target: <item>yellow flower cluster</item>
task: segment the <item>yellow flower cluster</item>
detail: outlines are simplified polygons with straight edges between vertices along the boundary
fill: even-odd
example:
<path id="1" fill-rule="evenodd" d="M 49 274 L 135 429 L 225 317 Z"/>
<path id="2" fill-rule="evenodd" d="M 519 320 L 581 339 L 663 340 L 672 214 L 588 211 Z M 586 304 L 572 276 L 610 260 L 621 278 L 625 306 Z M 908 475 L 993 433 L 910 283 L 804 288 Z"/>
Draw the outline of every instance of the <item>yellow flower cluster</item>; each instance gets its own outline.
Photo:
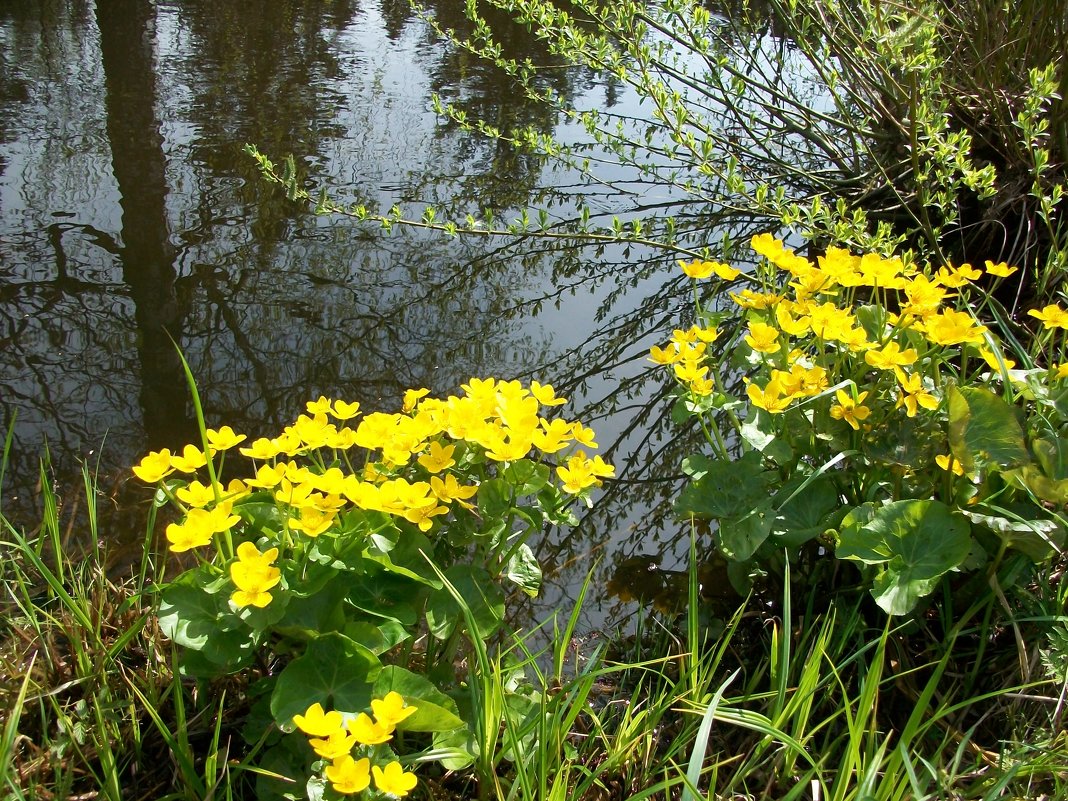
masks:
<path id="1" fill-rule="evenodd" d="M 503 465 L 540 453 L 564 462 L 556 468 L 562 491 L 579 496 L 615 473 L 600 457 L 588 458 L 584 449 L 597 448 L 594 432 L 581 423 L 541 416 L 542 411 L 565 403 L 550 385 L 475 378 L 463 386 L 464 394 L 436 400 L 424 389 L 409 390 L 404 396 L 402 413 L 369 413 L 350 426 L 360 414 L 359 404 L 319 397 L 277 437 L 255 439 L 238 450 L 254 462 L 252 474 L 223 486 L 219 480 L 202 482 L 195 474 L 219 453 L 241 445 L 247 438 L 228 427 L 206 431 L 207 453 L 189 444 L 177 455 L 166 449 L 148 454 L 132 471 L 141 480 L 154 484 L 178 473 L 179 480 L 162 485 L 185 516 L 167 526 L 166 537 L 172 551 L 181 552 L 210 545 L 216 536 L 227 534 L 241 519 L 234 509 L 252 492 L 268 493 L 283 513 L 286 529 L 314 539 L 332 528 L 347 508 L 380 512 L 411 523 L 427 533 L 456 506 L 471 509 L 481 473 L 473 467 Z M 279 583 L 276 548 L 261 555 L 251 543 L 243 543 L 229 572 L 237 590 L 231 597 L 236 606 L 263 606 L 271 601 L 270 589 Z M 353 456 L 362 457 L 362 468 L 353 468 Z"/>
<path id="2" fill-rule="evenodd" d="M 708 373 L 708 367 L 704 363 L 708 345 L 718 338 L 717 328 L 696 325 L 686 330 L 676 329 L 670 343 L 663 348 L 652 346 L 650 359 L 656 363 L 664 365 L 671 365 L 677 378 L 686 385 L 693 394 L 700 396 L 711 395 L 716 385 Z"/>
<path id="3" fill-rule="evenodd" d="M 884 258 L 875 254 L 855 255 L 844 249 L 832 247 L 814 261 L 800 255 L 769 234 L 759 234 L 750 243 L 769 266 L 752 277 L 763 281 L 758 287 L 730 294 L 735 303 L 746 311 L 747 323 L 738 340 L 763 368 L 764 376 L 748 380 L 747 393 L 750 403 L 773 414 L 782 413 L 794 403 L 835 391 L 836 402 L 828 407 L 831 416 L 857 430 L 871 414 L 870 400 L 890 400 L 890 406 L 913 418 L 920 409 L 937 409 L 936 382 L 938 366 L 959 356 L 959 349 L 968 348 L 995 371 L 1013 364 L 986 346 L 995 338 L 968 310 L 947 305 L 959 297 L 957 292 L 985 274 L 967 264 L 943 267 L 930 277 L 897 258 Z M 711 395 L 716 381 L 709 373 L 706 345 L 717 338 L 716 330 L 695 328 L 687 332 L 677 331 L 666 348 L 652 347 L 649 358 L 658 364 L 672 365 L 677 379 L 693 397 Z M 1068 313 L 1054 306 L 1030 313 L 1048 326 L 1068 327 Z M 694 263 L 679 263 L 688 276 L 724 275 L 721 267 L 710 268 Z M 996 280 L 1012 275 L 1016 268 L 988 262 L 984 273 Z M 852 304 L 857 298 L 872 304 L 863 325 Z M 858 382 L 866 387 L 859 393 Z"/>
<path id="4" fill-rule="evenodd" d="M 294 724 L 309 737 L 309 743 L 317 755 L 330 763 L 323 772 L 334 790 L 342 794 L 355 794 L 369 788 L 373 776 L 375 786 L 380 792 L 399 797 L 407 795 L 417 784 L 415 773 L 406 773 L 398 761 L 392 760 L 384 766 L 372 765 L 369 757 L 354 758 L 351 752 L 355 746 L 373 746 L 389 741 L 398 724 L 417 711 L 417 707 L 406 704 L 402 696 L 395 692 L 389 692 L 384 698 L 371 700 L 372 717 L 363 712 L 353 716 L 346 716 L 338 711 L 326 712 L 320 703 L 312 704 L 303 715 L 298 714 L 293 717 Z"/>
<path id="5" fill-rule="evenodd" d="M 262 553 L 252 542 L 242 542 L 237 549 L 237 560 L 230 565 L 230 573 L 232 581 L 238 589 L 231 595 L 231 599 L 237 607 L 249 606 L 264 607 L 268 605 L 272 598 L 269 590 L 280 582 L 280 570 L 273 565 L 278 556 L 279 550 L 276 546 Z"/>

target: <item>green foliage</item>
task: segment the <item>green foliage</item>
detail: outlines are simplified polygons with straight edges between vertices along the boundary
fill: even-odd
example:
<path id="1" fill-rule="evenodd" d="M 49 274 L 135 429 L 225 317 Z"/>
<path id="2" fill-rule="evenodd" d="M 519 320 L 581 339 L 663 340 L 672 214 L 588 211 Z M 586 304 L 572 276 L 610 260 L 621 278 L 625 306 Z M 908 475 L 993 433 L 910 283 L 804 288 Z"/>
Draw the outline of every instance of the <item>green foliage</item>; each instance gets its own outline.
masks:
<path id="1" fill-rule="evenodd" d="M 530 124 L 503 128 L 435 95 L 434 108 L 453 125 L 584 174 L 590 184 L 627 187 L 637 181 L 656 185 L 672 199 L 653 216 L 621 205 L 609 219 L 578 202 L 570 220 L 544 209 L 522 210 L 507 224 L 487 212 L 453 220 L 431 208 L 377 210 L 368 202 L 346 206 L 305 187 L 290 158 L 281 170 L 250 146 L 266 178 L 283 186 L 290 199 L 314 202 L 318 211 L 378 223 L 386 231 L 399 224 L 439 230 L 450 236 L 515 235 L 631 243 L 672 250 L 687 257 L 708 257 L 707 213 L 733 213 L 766 228 L 787 228 L 816 243 L 836 242 L 885 256 L 908 247 L 932 262 L 990 259 L 1020 263 L 1044 296 L 1063 279 L 1066 247 L 1062 222 L 1068 143 L 1065 63 L 1055 57 L 1068 29 L 1068 12 L 1037 0 L 1007 5 L 997 0 L 968 0 L 954 6 L 911 0 L 902 4 L 829 0 L 778 0 L 712 5 L 686 0 L 659 2 L 580 0 L 562 6 L 549 0 L 480 0 L 463 5 L 470 33 L 462 35 L 423 12 L 450 45 L 491 63 L 510 77 L 520 92 L 577 132 L 560 137 Z M 635 120 L 612 109 L 582 106 L 547 77 L 562 64 L 594 74 L 617 94 L 624 87 L 640 101 L 643 117 Z M 554 61 L 543 66 L 508 54 L 505 18 L 535 34 Z M 726 233 L 718 249 L 728 257 L 733 243 Z M 1000 231 L 1006 226 L 1020 231 L 1014 242 Z"/>
<path id="2" fill-rule="evenodd" d="M 590 504 L 591 492 L 614 470 L 599 457 L 588 458 L 583 448 L 596 447 L 593 432 L 577 422 L 539 416 L 565 402 L 547 385 L 472 379 L 461 397 L 429 398 L 427 389 L 406 392 L 401 413 L 360 415 L 358 405 L 319 397 L 278 437 L 253 441 L 229 428 L 207 429 L 200 415 L 202 445 L 150 453 L 133 470 L 140 479 L 155 485 L 180 516 L 165 529 L 172 552 L 193 551 L 199 561 L 161 589 L 159 627 L 182 649 L 181 669 L 188 677 L 215 678 L 274 661 L 278 666 L 260 683 L 274 724 L 245 735 L 268 741 L 263 764 L 302 764 L 316 798 L 361 792 L 373 782 L 377 792 L 406 795 L 415 774 L 405 773 L 390 743 L 394 731 L 425 734 L 415 759 L 439 760 L 446 768 L 469 763 L 476 755 L 468 745 L 474 723 L 447 693 L 456 690 L 455 670 L 470 645 L 488 642 L 502 628 L 508 591 L 537 595 L 542 572 L 526 540 L 547 525 L 569 519 L 568 506 L 577 499 Z M 291 732 L 295 723 L 308 737 L 314 756 L 278 732 Z M 250 461 L 236 461 L 245 478 L 224 478 L 234 465 L 234 449 Z M 499 726 L 500 709 L 480 725 Z"/>
<path id="3" fill-rule="evenodd" d="M 784 552 L 795 560 L 811 550 L 856 564 L 876 603 L 890 615 L 908 615 L 948 577 L 978 569 L 997 576 L 1006 558 L 1016 553 L 1039 565 L 1064 551 L 1066 526 L 1061 513 L 1068 498 L 1068 446 L 1065 442 L 1063 343 L 1051 338 L 1068 324 L 1068 316 L 1055 303 L 1029 313 L 1042 323 L 1028 350 L 1019 344 L 987 287 L 1013 274 L 1014 268 L 987 262 L 985 274 L 966 265 L 935 270 L 902 260 L 830 248 L 813 263 L 764 233 L 751 242 L 764 261 L 754 272 L 735 276 L 746 287 L 731 295 L 742 321 L 723 335 L 698 305 L 696 326 L 676 332 L 668 346 L 651 348 L 651 360 L 670 367 L 679 385 L 679 408 L 699 422 L 714 457 L 696 454 L 683 461 L 689 480 L 676 503 L 678 513 L 714 522 L 715 547 L 730 562 L 729 574 L 740 591 L 748 590 L 754 572 L 778 569 Z M 680 261 L 682 270 L 697 281 L 731 270 L 725 264 Z M 744 401 L 722 382 L 736 370 L 745 388 Z M 1019 369 L 1007 353 L 1008 343 L 1028 366 Z M 747 405 L 746 423 L 736 414 Z"/>

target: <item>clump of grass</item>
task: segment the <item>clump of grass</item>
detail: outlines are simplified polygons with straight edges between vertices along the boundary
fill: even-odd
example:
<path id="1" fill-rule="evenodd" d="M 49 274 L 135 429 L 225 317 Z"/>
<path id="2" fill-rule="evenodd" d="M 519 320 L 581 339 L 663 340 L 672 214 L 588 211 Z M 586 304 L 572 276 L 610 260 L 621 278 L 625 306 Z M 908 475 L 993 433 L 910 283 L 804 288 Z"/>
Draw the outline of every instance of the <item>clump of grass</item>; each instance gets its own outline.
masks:
<path id="1" fill-rule="evenodd" d="M 41 525 L 25 533 L 0 514 L 0 583 L 4 625 L 0 634 L 0 781 L 5 797 L 38 801 L 74 798 L 137 799 L 204 798 L 228 769 L 210 693 L 196 694 L 172 671 L 173 649 L 158 628 L 152 591 L 156 571 L 151 558 L 152 515 L 145 533 L 145 559 L 119 573 L 111 573 L 98 528 L 96 483 L 88 468 L 83 468 L 84 494 L 80 507 L 72 503 L 69 520 L 50 483 L 45 467 L 41 467 Z"/>
<path id="2" fill-rule="evenodd" d="M 472 708 L 480 711 L 479 758 L 460 794 L 520 801 L 539 799 L 642 799 L 650 797 L 760 799 L 990 799 L 1008 797 L 1063 797 L 1068 787 L 1068 754 L 1057 722 L 1056 703 L 1062 685 L 1020 665 L 1017 636 L 1038 646 L 1047 627 L 1059 623 L 1057 583 L 1037 577 L 1033 589 L 1054 588 L 1029 606 L 993 591 L 971 608 L 893 623 L 860 592 L 841 591 L 829 599 L 819 586 L 808 586 L 797 608 L 789 573 L 775 605 L 750 599 L 726 617 L 702 600 L 697 570 L 690 569 L 686 610 L 675 622 L 646 617 L 635 635 L 613 639 L 579 656 L 572 646 L 588 583 L 567 619 L 514 637 L 495 651 L 476 643 L 467 685 Z"/>

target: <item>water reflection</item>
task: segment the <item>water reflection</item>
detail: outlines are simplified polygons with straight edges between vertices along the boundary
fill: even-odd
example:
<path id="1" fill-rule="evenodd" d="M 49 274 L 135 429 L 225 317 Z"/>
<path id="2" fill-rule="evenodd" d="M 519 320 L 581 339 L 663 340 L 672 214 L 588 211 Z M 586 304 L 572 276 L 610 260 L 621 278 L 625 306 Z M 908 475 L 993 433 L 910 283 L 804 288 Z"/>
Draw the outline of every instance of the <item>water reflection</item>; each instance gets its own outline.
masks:
<path id="1" fill-rule="evenodd" d="M 256 436 L 274 434 L 319 393 L 360 401 L 368 408 L 394 408 L 409 385 L 449 393 L 472 375 L 537 378 L 576 398 L 568 413 L 591 423 L 621 476 L 578 530 L 539 545 L 547 566 L 562 569 L 548 578 L 546 606 L 565 602 L 595 560 L 603 587 L 618 560 L 657 552 L 667 565 L 686 543 L 668 508 L 677 466 L 697 436 L 670 425 L 666 384 L 645 360 L 646 349 L 686 317 L 689 287 L 667 257 L 617 245 L 577 248 L 562 242 L 456 239 L 401 228 L 388 235 L 341 219 L 316 217 L 263 184 L 240 148 L 249 140 L 273 155 L 298 154 L 308 180 L 327 180 L 357 198 L 388 205 L 437 203 L 458 214 L 489 208 L 504 214 L 535 201 L 563 219 L 576 212 L 577 174 L 440 123 L 426 101 L 435 90 L 485 119 L 552 132 L 558 122 L 542 107 L 521 102 L 509 80 L 485 64 L 444 48 L 402 0 L 271 2 L 251 13 L 246 2 L 58 1 L 0 5 L 0 400 L 6 425 L 18 416 L 4 499 L 33 498 L 39 456 L 47 446 L 62 490 L 77 482 L 77 462 L 103 447 L 102 464 L 120 507 L 145 498 L 142 487 L 126 492 L 127 466 L 147 449 L 189 441 L 192 415 L 172 339 L 180 344 L 198 378 L 208 419 Z M 633 115 L 618 87 L 573 70 L 554 71 L 554 88 L 565 97 L 584 95 Z M 515 54 L 545 60 L 549 55 L 520 28 L 502 19 L 493 21 Z M 674 199 L 655 186 L 635 187 L 637 203 L 669 211 Z M 430 3 L 443 24 L 463 29 L 457 3 Z M 582 189 L 584 201 L 608 210 L 613 199 Z M 734 222 L 733 236 L 745 238 L 749 224 Z M 721 223 L 709 218 L 694 238 Z"/>

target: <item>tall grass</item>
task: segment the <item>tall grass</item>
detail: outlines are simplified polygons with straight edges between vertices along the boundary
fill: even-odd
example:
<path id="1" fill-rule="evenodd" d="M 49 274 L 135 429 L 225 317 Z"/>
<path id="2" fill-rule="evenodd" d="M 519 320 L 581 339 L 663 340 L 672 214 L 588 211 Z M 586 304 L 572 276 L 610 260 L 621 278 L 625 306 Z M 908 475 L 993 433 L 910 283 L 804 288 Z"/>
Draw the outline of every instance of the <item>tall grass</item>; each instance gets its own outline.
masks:
<path id="1" fill-rule="evenodd" d="M 0 584 L 4 625 L 0 633 L 0 766 L 3 797 L 31 801 L 74 798 L 135 799 L 196 799 L 230 797 L 226 753 L 220 742 L 222 716 L 218 707 L 192 700 L 193 694 L 172 669 L 173 649 L 158 630 L 152 589 L 159 575 L 152 556 L 152 514 L 144 533 L 144 559 L 119 573 L 109 572 L 107 553 L 101 542 L 95 476 L 83 466 L 83 495 L 80 506 L 72 498 L 61 504 L 51 485 L 45 462 L 42 466 L 39 503 L 41 524 L 31 531 L 20 531 L 7 517 L 0 514 Z"/>
<path id="2" fill-rule="evenodd" d="M 775 617 L 750 600 L 722 621 L 721 633 L 711 636 L 695 569 L 690 571 L 688 612 L 672 627 L 654 623 L 642 634 L 575 657 L 570 641 L 589 583 L 563 624 L 548 620 L 539 630 L 516 635 L 495 650 L 475 642 L 468 684 L 472 708 L 480 710 L 480 758 L 475 767 L 479 797 L 508 800 L 618 798 L 832 799 L 836 801 L 1064 797 L 1068 790 L 1068 754 L 1057 728 L 1054 703 L 1062 686 L 1045 678 L 1000 672 L 1015 659 L 1015 643 L 996 648 L 984 643 L 999 601 L 995 593 L 953 619 L 891 624 L 861 595 L 824 599 L 817 588 L 805 594 L 798 611 L 787 580 Z M 986 681 L 967 675 L 976 660 L 987 665 Z M 530 644 L 549 632 L 549 643 L 536 651 Z"/>
<path id="3" fill-rule="evenodd" d="M 574 608 L 497 644 L 471 643 L 464 706 L 473 712 L 476 761 L 469 769 L 420 783 L 424 797 L 501 799 L 505 801 L 674 798 L 789 799 L 978 799 L 1068 797 L 1068 751 L 1059 732 L 1065 692 L 1063 670 L 1055 681 L 1036 669 L 1040 645 L 1048 661 L 1064 657 L 1063 647 L 1041 641 L 1042 631 L 1064 629 L 1067 582 L 1059 572 L 1034 581 L 1031 602 L 1020 604 L 994 592 L 973 608 L 890 626 L 861 594 L 827 598 L 786 581 L 777 602 L 753 598 L 728 614 L 709 605 L 693 566 L 688 577 L 686 613 L 673 621 L 642 614 L 637 630 L 584 650 L 577 626 L 592 585 L 585 583 Z M 185 686 L 172 667 L 175 654 L 156 628 L 151 591 L 159 575 L 152 559 L 121 577 L 108 576 L 105 552 L 88 541 L 84 554 L 62 535 L 64 510 L 46 481 L 42 485 L 42 525 L 24 533 L 0 517 L 5 621 L 0 647 L 0 778 L 5 798 L 191 799 L 256 797 L 242 776 L 255 758 L 229 736 L 248 703 L 240 682 L 226 693 Z M 85 470 L 85 530 L 96 530 L 93 476 Z M 691 566 L 698 564 L 696 541 L 691 547 Z"/>

